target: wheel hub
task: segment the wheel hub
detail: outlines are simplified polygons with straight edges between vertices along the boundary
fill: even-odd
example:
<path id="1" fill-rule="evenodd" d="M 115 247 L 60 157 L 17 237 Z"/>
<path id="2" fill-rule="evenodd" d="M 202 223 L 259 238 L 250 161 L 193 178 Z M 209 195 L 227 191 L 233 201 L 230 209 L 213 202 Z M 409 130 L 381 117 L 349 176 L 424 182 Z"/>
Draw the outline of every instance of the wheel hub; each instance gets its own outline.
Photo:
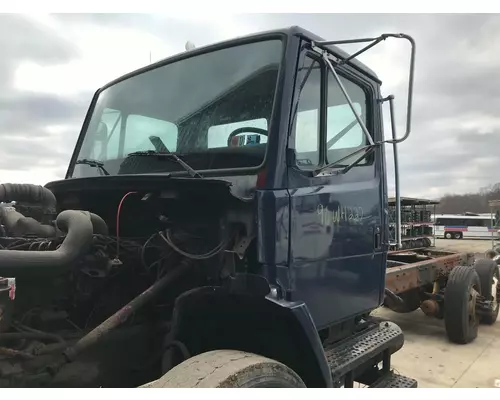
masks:
<path id="1" fill-rule="evenodd" d="M 495 311 L 498 309 L 499 305 L 498 301 L 499 299 L 499 294 L 498 292 L 500 288 L 499 285 L 499 281 L 497 277 L 495 276 L 493 276 L 492 284 L 491 289 L 493 306 L 493 310 Z"/>
<path id="2" fill-rule="evenodd" d="M 474 288 L 476 287 L 471 287 L 469 291 L 469 303 L 468 301 L 469 321 L 472 326 L 476 323 L 476 308 L 477 298 L 479 295 L 478 291 Z"/>

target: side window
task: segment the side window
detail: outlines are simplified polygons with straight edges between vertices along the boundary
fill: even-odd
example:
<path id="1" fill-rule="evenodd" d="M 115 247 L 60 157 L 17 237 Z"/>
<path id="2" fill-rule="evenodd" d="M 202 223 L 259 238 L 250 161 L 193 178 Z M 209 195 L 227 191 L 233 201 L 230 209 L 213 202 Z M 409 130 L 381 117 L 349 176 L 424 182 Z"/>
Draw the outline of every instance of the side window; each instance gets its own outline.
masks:
<path id="1" fill-rule="evenodd" d="M 300 168 L 317 167 L 320 162 L 320 117 L 321 95 L 321 75 L 320 62 L 306 56 L 304 64 L 301 68 L 298 75 L 298 84 L 302 86 L 296 112 L 296 117 L 294 121 L 295 139 L 295 145 L 297 164 Z"/>
<path id="2" fill-rule="evenodd" d="M 263 129 L 267 131 L 268 127 L 267 120 L 264 118 L 259 119 L 212 126 L 208 130 L 208 148 L 228 147 L 228 139 L 230 134 L 239 128 L 251 127 Z M 250 132 L 246 135 L 255 135 L 259 136 L 259 143 L 262 144 L 267 143 L 267 138 L 266 136 Z M 246 132 L 241 132 L 242 133 L 235 136 L 244 137 Z"/>
<path id="3" fill-rule="evenodd" d="M 476 227 L 482 227 L 487 225 L 484 225 L 484 220 L 478 219 L 472 219 L 465 221 L 467 222 L 467 226 Z"/>
<path id="4" fill-rule="evenodd" d="M 137 151 L 162 150 L 156 146 L 164 145 L 168 151 L 176 151 L 177 144 L 178 130 L 176 125 L 170 122 L 139 115 L 129 115 L 127 119 L 125 132 L 124 153 L 125 155 L 129 153 Z"/>
<path id="5" fill-rule="evenodd" d="M 477 219 L 475 220 L 471 220 L 475 222 L 474 223 L 472 226 L 483 227 L 489 227 L 489 226 L 491 223 L 491 219 Z"/>
<path id="6" fill-rule="evenodd" d="M 334 76 L 329 72 L 328 77 L 327 131 L 327 146 L 326 144 L 327 163 L 331 163 L 339 161 L 354 151 L 368 144 L 367 138 L 364 133 Z M 367 98 L 364 90 L 357 84 L 339 75 L 342 85 L 346 90 L 351 100 L 356 111 L 365 125 L 367 124 L 366 112 L 367 106 Z M 357 154 L 341 163 L 348 164 L 358 158 L 360 154 Z M 370 158 L 366 158 L 358 164 L 361 165 L 366 164 Z"/>

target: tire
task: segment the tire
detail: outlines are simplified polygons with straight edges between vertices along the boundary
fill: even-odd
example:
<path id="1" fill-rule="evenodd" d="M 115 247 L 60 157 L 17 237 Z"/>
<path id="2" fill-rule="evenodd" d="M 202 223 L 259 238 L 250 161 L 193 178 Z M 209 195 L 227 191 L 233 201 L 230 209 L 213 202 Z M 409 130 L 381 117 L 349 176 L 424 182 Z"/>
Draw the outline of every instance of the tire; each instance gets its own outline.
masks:
<path id="1" fill-rule="evenodd" d="M 200 354 L 188 359 L 173 368 L 157 380 L 141 386 L 151 388 L 268 388 L 305 388 L 306 386 L 298 375 L 284 364 L 268 358 L 254 354 L 235 350 L 216 350 Z"/>
<path id="2" fill-rule="evenodd" d="M 500 274 L 498 265 L 491 259 L 480 259 L 475 262 L 474 267 L 479 277 L 481 286 L 481 295 L 488 301 L 494 301 L 495 308 L 491 313 L 481 316 L 480 321 L 485 324 L 492 324 L 496 322 L 499 313 L 500 303 Z"/>
<path id="3" fill-rule="evenodd" d="M 453 237 L 455 238 L 453 239 L 462 239 L 463 236 L 461 232 L 458 232 L 454 233 Z"/>
<path id="4" fill-rule="evenodd" d="M 429 238 L 424 238 L 424 247 L 431 247 L 432 243 L 431 239 Z"/>
<path id="5" fill-rule="evenodd" d="M 445 232 L 444 238 L 447 239 L 452 239 L 453 237 L 452 233 L 450 232 Z"/>
<path id="6" fill-rule="evenodd" d="M 474 268 L 467 266 L 457 266 L 450 273 L 444 295 L 444 319 L 446 332 L 450 341 L 459 344 L 466 344 L 472 342 L 477 336 L 479 320 L 475 310 L 477 295 L 481 293 L 481 288 L 479 276 Z"/>
<path id="7" fill-rule="evenodd" d="M 499 254 L 494 250 L 490 250 L 492 249 L 488 250 L 484 253 L 486 259 L 491 259 L 491 260 L 496 256 Z"/>

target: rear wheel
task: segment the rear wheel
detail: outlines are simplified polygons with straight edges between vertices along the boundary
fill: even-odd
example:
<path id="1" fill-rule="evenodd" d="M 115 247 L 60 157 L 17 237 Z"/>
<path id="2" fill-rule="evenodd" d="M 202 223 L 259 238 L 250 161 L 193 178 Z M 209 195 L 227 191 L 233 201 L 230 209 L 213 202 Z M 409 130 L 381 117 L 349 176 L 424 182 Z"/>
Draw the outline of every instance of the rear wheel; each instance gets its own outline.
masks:
<path id="1" fill-rule="evenodd" d="M 295 372 L 283 364 L 274 360 L 254 354 L 235 350 L 216 350 L 197 355 L 186 360 L 169 371 L 159 379 L 143 386 L 150 388 L 192 388 L 196 387 L 203 388 L 305 388 L 305 384 Z"/>
<path id="2" fill-rule="evenodd" d="M 445 239 L 452 239 L 453 237 L 452 233 L 450 232 L 445 232 L 445 236 L 444 234 Z"/>
<path id="3" fill-rule="evenodd" d="M 494 257 L 498 255 L 498 253 L 494 250 L 490 250 L 492 249 L 488 250 L 487 250 L 484 255 L 485 255 L 485 258 L 490 259 L 492 260 Z"/>
<path id="4" fill-rule="evenodd" d="M 482 315 L 480 319 L 482 323 L 489 324 L 493 324 L 497 319 L 499 312 L 500 292 L 499 294 L 500 284 L 499 286 L 500 276 L 499 269 L 495 261 L 491 259 L 480 259 L 475 262 L 474 267 L 479 277 L 481 286 L 481 293 L 485 300 L 493 302 L 493 308 L 488 314 Z"/>
<path id="5" fill-rule="evenodd" d="M 456 239 L 462 239 L 463 236 L 461 232 L 455 232 L 453 236 L 455 240 Z"/>
<path id="6" fill-rule="evenodd" d="M 476 313 L 476 306 L 477 298 L 481 293 L 481 286 L 479 276 L 474 268 L 467 266 L 457 266 L 451 272 L 445 289 L 444 300 L 444 319 L 447 336 L 452 342 L 460 344 L 465 344 L 474 340 L 477 336 L 479 319 Z"/>

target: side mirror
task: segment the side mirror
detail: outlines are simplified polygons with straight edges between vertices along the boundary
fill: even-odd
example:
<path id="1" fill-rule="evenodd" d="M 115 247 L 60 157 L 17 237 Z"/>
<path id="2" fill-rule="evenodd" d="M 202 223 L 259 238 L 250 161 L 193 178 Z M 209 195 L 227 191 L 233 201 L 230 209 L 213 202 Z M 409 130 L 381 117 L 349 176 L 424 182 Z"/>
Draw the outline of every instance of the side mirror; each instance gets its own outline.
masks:
<path id="1" fill-rule="evenodd" d="M 374 144 L 366 127 L 353 107 L 352 102 L 342 84 L 329 58 L 327 46 L 334 45 L 340 45 L 362 43 L 370 42 L 365 47 L 351 55 L 343 59 L 334 61 L 339 65 L 343 65 L 388 38 L 404 39 L 408 41 L 411 47 L 410 53 L 409 79 L 408 88 L 407 110 L 406 117 L 406 131 L 404 135 L 398 139 L 395 134 L 393 97 L 392 95 L 380 100 L 381 102 L 390 101 L 391 113 L 391 119 L 393 128 L 393 139 L 383 141 L 384 143 L 393 144 L 397 144 L 402 142 L 407 139 L 411 131 L 412 106 L 414 77 L 416 45 L 414 39 L 410 36 L 402 33 L 396 34 L 387 33 L 374 38 L 367 38 L 347 40 L 325 41 L 313 42 L 313 48 L 319 45 L 323 58 L 331 72 L 337 81 L 359 124 L 367 137 L 369 143 L 372 145 Z"/>

